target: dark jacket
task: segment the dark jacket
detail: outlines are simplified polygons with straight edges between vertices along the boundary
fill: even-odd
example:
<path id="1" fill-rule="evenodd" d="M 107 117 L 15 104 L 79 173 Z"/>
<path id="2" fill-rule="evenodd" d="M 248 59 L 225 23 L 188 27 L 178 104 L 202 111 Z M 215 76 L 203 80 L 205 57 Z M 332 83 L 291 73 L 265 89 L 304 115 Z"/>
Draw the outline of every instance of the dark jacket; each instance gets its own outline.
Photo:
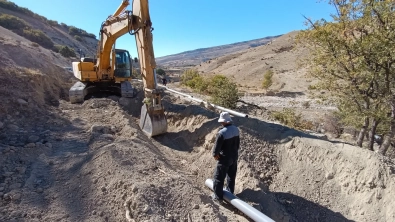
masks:
<path id="1" fill-rule="evenodd" d="M 235 126 L 231 124 L 224 126 L 220 131 L 219 131 L 217 135 L 215 144 L 212 153 L 213 156 L 220 155 L 220 161 L 232 160 L 236 161 L 238 158 L 238 152 L 240 144 L 239 131 L 239 129 Z"/>

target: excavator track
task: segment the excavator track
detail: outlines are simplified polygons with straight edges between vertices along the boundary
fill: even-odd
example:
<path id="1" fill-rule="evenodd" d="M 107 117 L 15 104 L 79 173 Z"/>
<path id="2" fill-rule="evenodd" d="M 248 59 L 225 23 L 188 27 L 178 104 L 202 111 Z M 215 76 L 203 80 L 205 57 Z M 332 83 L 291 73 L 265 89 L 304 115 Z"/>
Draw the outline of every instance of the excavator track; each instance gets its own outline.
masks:
<path id="1" fill-rule="evenodd" d="M 94 95 L 101 92 L 104 92 L 128 98 L 132 98 L 136 96 L 136 92 L 133 87 L 129 81 L 124 81 L 120 83 L 99 83 L 83 82 L 79 81 L 72 86 L 69 91 L 69 98 L 71 103 L 81 103 L 85 100 L 88 95 Z"/>

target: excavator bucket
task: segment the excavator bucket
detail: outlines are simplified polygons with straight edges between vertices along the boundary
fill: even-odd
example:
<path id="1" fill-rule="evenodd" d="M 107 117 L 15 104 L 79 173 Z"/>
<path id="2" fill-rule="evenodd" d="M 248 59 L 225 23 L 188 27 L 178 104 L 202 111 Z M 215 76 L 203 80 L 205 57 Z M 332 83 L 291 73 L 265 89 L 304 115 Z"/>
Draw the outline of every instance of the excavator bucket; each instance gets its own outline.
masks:
<path id="1" fill-rule="evenodd" d="M 156 110 L 155 111 L 154 107 L 146 107 L 149 105 L 143 104 L 142 109 L 141 107 L 140 123 L 140 127 L 143 131 L 145 133 L 150 137 L 162 134 L 167 132 L 167 121 L 164 112 L 164 108 Z"/>

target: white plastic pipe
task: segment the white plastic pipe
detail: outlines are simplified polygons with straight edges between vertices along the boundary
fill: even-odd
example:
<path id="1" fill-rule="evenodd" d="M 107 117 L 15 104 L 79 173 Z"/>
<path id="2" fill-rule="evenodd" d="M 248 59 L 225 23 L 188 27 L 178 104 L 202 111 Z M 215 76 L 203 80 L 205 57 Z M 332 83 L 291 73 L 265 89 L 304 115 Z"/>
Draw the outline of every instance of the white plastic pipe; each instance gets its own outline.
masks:
<path id="1" fill-rule="evenodd" d="M 163 88 L 164 88 L 168 91 L 181 95 L 190 99 L 197 102 L 206 104 L 207 105 L 212 106 L 213 108 L 227 112 L 232 115 L 235 116 L 244 117 L 248 118 L 248 115 L 243 113 L 242 113 L 232 110 L 213 104 L 209 103 L 203 100 L 196 98 L 193 97 L 193 96 L 177 91 L 164 86 L 159 86 Z"/>
<path id="2" fill-rule="evenodd" d="M 170 92 L 178 94 L 188 98 L 192 100 L 200 103 L 204 103 L 206 105 L 212 106 L 213 108 L 227 112 L 232 115 L 235 116 L 244 117 L 248 118 L 248 115 L 243 113 L 242 113 L 232 110 L 226 108 L 213 104 L 207 102 L 197 98 L 194 98 L 193 96 L 174 90 L 169 88 L 169 87 L 157 85 L 157 87 L 160 87 L 165 89 Z M 142 80 L 137 79 L 133 79 L 131 80 L 142 82 Z"/>
<path id="3" fill-rule="evenodd" d="M 227 190 L 223 190 L 223 195 L 224 200 L 231 204 L 252 219 L 257 222 L 276 222 L 270 218 L 250 205 L 239 199 Z M 213 182 L 210 178 L 205 181 L 205 185 L 211 189 L 212 191 L 213 189 Z"/>

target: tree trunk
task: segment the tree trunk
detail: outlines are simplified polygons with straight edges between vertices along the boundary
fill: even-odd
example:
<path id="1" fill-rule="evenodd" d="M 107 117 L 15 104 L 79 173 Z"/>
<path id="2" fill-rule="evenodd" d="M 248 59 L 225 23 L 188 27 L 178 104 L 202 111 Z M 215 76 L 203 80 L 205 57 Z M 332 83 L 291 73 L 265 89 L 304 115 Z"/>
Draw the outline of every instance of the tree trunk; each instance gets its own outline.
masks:
<path id="1" fill-rule="evenodd" d="M 359 133 L 359 135 L 357 141 L 357 145 L 360 147 L 362 147 L 362 145 L 367 129 L 369 125 L 369 118 L 367 117 L 365 117 L 364 124 L 361 129 Z"/>
<path id="2" fill-rule="evenodd" d="M 383 142 L 380 147 L 379 149 L 379 153 L 383 155 L 385 155 L 388 149 L 391 144 L 391 141 L 395 134 L 395 98 L 393 98 L 391 102 L 391 117 L 390 132 L 386 135 L 385 136 Z"/>
<path id="3" fill-rule="evenodd" d="M 395 122 L 393 119 L 391 122 L 390 132 L 384 136 L 384 140 L 379 149 L 379 153 L 383 155 L 385 155 L 388 149 L 391 144 L 391 141 L 395 134 Z"/>
<path id="4" fill-rule="evenodd" d="M 380 121 L 375 119 L 373 119 L 372 125 L 369 135 L 369 150 L 374 151 L 373 146 L 374 146 L 376 130 L 378 125 Z"/>

